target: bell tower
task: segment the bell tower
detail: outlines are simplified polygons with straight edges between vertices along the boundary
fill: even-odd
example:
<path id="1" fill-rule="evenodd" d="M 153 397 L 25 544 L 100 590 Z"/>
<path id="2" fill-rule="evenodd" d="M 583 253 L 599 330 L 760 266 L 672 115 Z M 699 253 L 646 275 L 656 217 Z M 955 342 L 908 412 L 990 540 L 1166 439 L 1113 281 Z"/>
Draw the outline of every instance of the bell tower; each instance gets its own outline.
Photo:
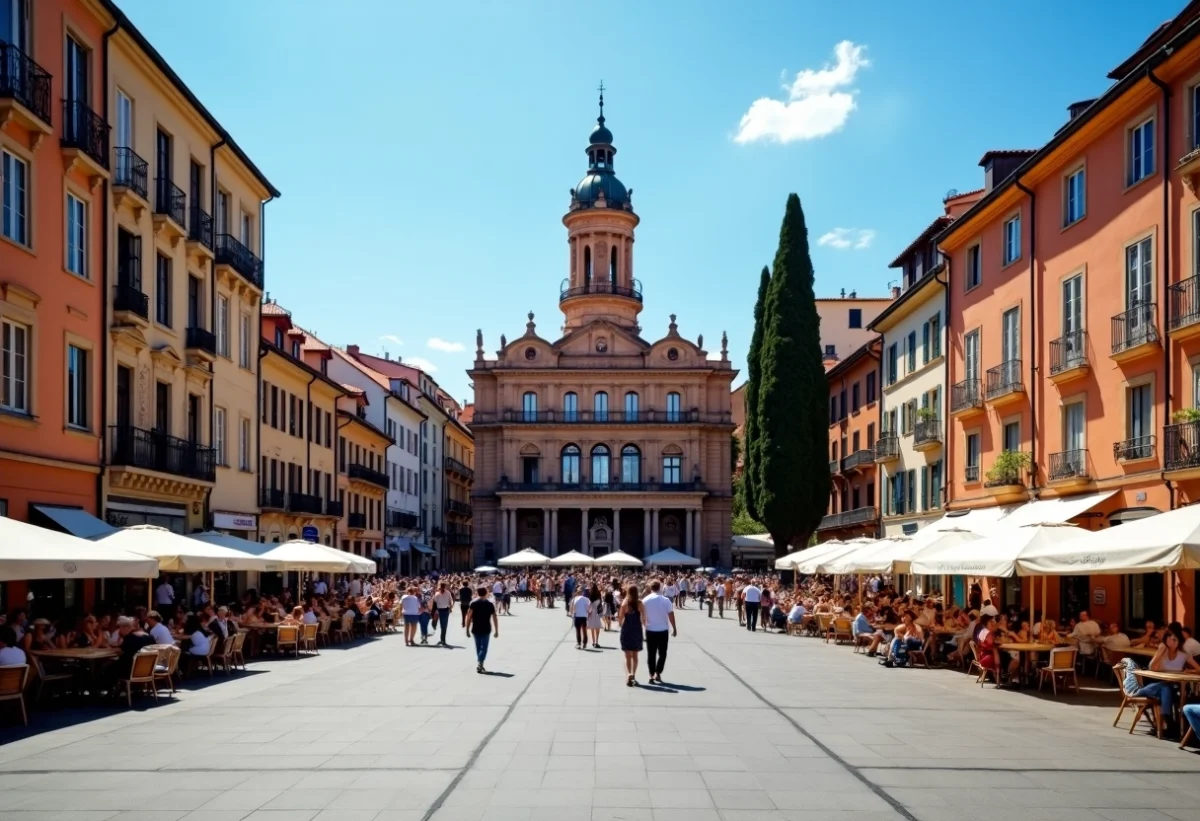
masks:
<path id="1" fill-rule="evenodd" d="M 596 319 L 605 319 L 636 333 L 642 304 L 641 284 L 633 277 L 634 230 L 640 221 L 632 206 L 632 194 L 615 175 L 613 135 L 605 125 L 603 87 L 601 82 L 599 100 L 600 112 L 586 148 L 588 168 L 584 177 L 572 191 L 569 209 L 562 219 L 568 233 L 569 255 L 569 276 L 563 283 L 560 295 L 560 307 L 565 317 L 563 332 L 569 333 Z"/>

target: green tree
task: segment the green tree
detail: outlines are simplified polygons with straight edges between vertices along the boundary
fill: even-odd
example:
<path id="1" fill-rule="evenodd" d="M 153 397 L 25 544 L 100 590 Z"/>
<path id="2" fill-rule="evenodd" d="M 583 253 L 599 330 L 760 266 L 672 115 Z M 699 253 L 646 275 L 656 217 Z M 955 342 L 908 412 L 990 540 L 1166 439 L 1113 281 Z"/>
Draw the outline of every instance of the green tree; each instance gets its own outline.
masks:
<path id="1" fill-rule="evenodd" d="M 828 432 L 826 409 L 827 386 L 820 347 L 820 320 L 816 309 L 813 286 L 814 276 L 804 215 L 797 194 L 788 197 L 763 315 L 763 331 L 760 355 L 760 380 L 757 393 L 753 491 L 756 512 L 772 536 L 778 556 L 786 554 L 790 545 L 806 545 L 828 507 L 831 477 L 822 467 L 827 462 Z"/>
<path id="2" fill-rule="evenodd" d="M 761 351 L 763 335 L 763 320 L 765 304 L 771 280 L 769 269 L 764 265 L 761 274 L 757 298 L 754 309 L 754 326 L 747 358 L 747 381 L 743 397 L 745 404 L 743 435 L 745 442 L 745 453 L 743 463 L 743 475 L 748 477 L 744 483 L 743 493 L 746 507 L 752 517 L 756 517 L 759 511 L 756 484 L 759 476 L 757 465 L 760 449 L 758 445 L 758 422 L 757 418 L 758 398 L 761 376 Z"/>

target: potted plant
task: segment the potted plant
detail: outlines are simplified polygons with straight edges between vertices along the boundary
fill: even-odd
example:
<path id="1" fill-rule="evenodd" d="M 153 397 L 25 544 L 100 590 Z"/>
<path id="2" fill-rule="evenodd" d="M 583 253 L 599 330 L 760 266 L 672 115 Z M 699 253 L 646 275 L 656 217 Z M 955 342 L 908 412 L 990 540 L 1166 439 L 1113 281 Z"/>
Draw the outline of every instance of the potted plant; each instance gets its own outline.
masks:
<path id="1" fill-rule="evenodd" d="M 1031 461 L 1028 453 L 1017 451 L 1004 450 L 996 458 L 992 468 L 987 471 L 986 476 L 988 485 L 996 487 L 1022 485 L 1022 473 L 1029 468 Z"/>
<path id="2" fill-rule="evenodd" d="M 1200 408 L 1191 407 L 1193 408 L 1182 408 L 1175 411 L 1172 415 L 1172 421 L 1176 423 L 1187 423 L 1200 421 Z"/>
<path id="3" fill-rule="evenodd" d="M 938 416 L 936 409 L 929 407 L 921 407 L 916 412 L 916 417 L 918 421 L 923 421 L 936 420 Z"/>

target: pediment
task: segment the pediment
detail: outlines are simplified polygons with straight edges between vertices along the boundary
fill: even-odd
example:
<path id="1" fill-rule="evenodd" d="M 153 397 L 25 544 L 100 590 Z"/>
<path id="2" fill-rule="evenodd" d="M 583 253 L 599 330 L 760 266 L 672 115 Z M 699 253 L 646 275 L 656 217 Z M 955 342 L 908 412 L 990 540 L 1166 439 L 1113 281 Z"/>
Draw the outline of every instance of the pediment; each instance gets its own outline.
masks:
<path id="1" fill-rule="evenodd" d="M 704 365 L 707 361 L 707 353 L 696 344 L 680 336 L 675 332 L 651 344 L 647 360 L 647 364 L 652 367 L 662 368 L 685 367 L 695 367 Z"/>
<path id="2" fill-rule="evenodd" d="M 605 320 L 594 320 L 555 342 L 553 347 L 564 356 L 616 357 L 643 356 L 650 346 L 636 334 L 627 329 Z"/>

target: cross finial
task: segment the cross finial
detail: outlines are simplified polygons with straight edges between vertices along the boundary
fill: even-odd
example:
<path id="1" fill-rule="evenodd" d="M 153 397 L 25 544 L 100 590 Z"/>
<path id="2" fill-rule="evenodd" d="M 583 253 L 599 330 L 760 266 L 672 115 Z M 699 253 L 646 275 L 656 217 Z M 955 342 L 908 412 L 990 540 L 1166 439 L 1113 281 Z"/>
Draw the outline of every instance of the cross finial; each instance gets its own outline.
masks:
<path id="1" fill-rule="evenodd" d="M 600 118 L 603 119 L 603 113 L 604 99 L 603 95 L 605 88 L 602 79 L 598 87 L 599 95 Z"/>

